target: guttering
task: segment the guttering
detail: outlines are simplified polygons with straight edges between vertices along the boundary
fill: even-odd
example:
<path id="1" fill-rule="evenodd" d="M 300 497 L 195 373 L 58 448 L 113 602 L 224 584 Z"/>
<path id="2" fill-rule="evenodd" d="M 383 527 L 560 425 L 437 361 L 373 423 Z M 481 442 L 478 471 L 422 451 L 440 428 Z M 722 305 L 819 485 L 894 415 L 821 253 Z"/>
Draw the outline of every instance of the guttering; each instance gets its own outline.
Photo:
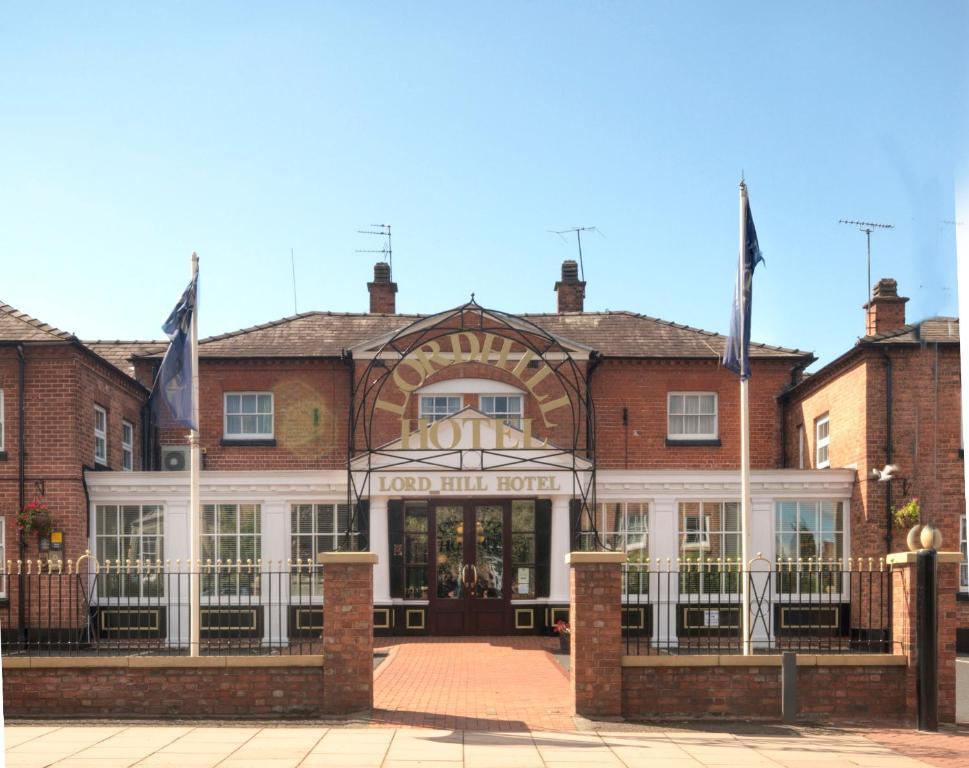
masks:
<path id="1" fill-rule="evenodd" d="M 25 508 L 25 428 L 26 417 L 25 372 L 26 364 L 23 343 L 17 343 L 18 361 L 18 477 L 19 504 L 18 513 Z M 25 581 L 22 569 L 18 567 L 18 623 L 20 639 L 26 641 Z M 18 538 L 18 556 L 21 561 L 26 560 L 26 535 L 24 529 L 20 528 Z"/>
<path id="2" fill-rule="evenodd" d="M 893 458 L 893 364 L 889 353 L 884 349 L 879 349 L 885 363 L 886 381 L 886 425 L 887 433 L 886 456 L 886 464 L 892 464 Z M 892 530 L 893 526 L 892 503 L 892 480 L 888 479 L 887 483 L 885 507 L 886 523 L 885 539 L 886 543 L 886 553 L 890 553 L 892 549 Z"/>

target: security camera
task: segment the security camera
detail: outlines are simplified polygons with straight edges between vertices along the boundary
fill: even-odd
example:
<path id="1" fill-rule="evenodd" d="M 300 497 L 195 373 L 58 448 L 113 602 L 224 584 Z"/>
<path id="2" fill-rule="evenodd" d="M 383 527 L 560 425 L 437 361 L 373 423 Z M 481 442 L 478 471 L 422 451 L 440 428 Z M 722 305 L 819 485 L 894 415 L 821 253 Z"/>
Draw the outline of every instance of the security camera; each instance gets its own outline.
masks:
<path id="1" fill-rule="evenodd" d="M 898 465 L 894 464 L 887 464 L 881 471 L 876 468 L 872 468 L 872 475 L 880 482 L 887 482 L 895 479 L 899 471 Z"/>

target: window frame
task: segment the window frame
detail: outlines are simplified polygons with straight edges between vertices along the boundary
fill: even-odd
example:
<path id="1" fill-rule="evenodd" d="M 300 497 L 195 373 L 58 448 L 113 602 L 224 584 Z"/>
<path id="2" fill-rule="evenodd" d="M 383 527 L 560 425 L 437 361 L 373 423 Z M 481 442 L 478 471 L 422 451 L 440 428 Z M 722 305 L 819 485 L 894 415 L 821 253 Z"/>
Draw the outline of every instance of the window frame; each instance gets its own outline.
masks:
<path id="1" fill-rule="evenodd" d="M 138 538 L 140 553 L 144 548 L 144 539 L 149 538 L 154 539 L 157 557 L 148 561 L 165 563 L 166 534 L 165 530 L 166 508 L 163 503 L 155 502 L 130 501 L 92 504 L 93 510 L 91 521 L 95 557 L 102 569 L 96 593 L 93 598 L 98 604 L 107 605 L 143 604 L 147 602 L 167 599 L 165 592 L 167 578 L 164 571 L 152 574 L 150 570 L 140 575 L 137 595 L 130 594 L 124 587 L 119 575 L 111 571 L 117 567 L 108 565 L 105 549 L 105 539 L 113 539 L 118 542 L 119 555 L 121 550 L 121 541 L 125 538 Z M 123 509 L 136 507 L 139 512 L 139 531 L 137 535 L 126 535 L 123 530 Z M 100 533 L 101 512 L 107 508 L 114 508 L 117 516 L 117 530 L 113 533 Z M 144 534 L 144 518 L 146 510 L 157 511 L 157 533 Z M 151 581 L 153 574 L 159 585 L 159 592 L 145 595 L 145 585 Z M 112 583 L 111 578 L 118 578 L 118 589 L 114 594 L 101 591 Z M 126 574 L 128 580 L 140 574 Z"/>
<path id="2" fill-rule="evenodd" d="M 6 571 L 6 538 L 5 517 L 0 515 L 0 599 L 5 599 L 8 597 L 7 588 L 7 583 L 8 575 Z M 0 395 L 2 395 L 2 390 L 0 390 Z M 3 400 L 0 400 L 1 405 Z"/>
<path id="3" fill-rule="evenodd" d="M 740 559 L 742 548 L 742 511 L 740 502 L 734 500 L 693 498 L 676 500 L 676 523 L 677 557 L 680 564 L 678 595 L 680 600 L 689 601 L 699 597 L 717 596 L 727 602 L 738 600 L 741 592 Z M 721 554 L 727 550 L 728 537 L 733 537 L 736 554 L 735 558 L 706 556 L 715 543 Z M 736 528 L 731 529 L 726 526 L 727 508 L 730 504 L 735 505 Z M 688 531 L 685 522 L 689 518 L 698 518 L 702 520 L 702 531 Z M 710 505 L 718 505 L 719 525 L 714 529 L 711 518 Z M 685 536 L 701 534 L 700 542 L 686 543 Z M 695 513 L 683 508 L 695 505 Z M 696 589 L 691 589 L 689 585 L 695 582 Z M 715 584 L 716 588 L 709 588 L 710 583 Z"/>
<path id="4" fill-rule="evenodd" d="M 96 465 L 108 466 L 108 418 L 107 409 L 102 406 L 95 404 L 94 409 L 95 414 L 94 421 L 94 461 Z M 98 430 L 98 415 L 103 416 L 103 428 Z M 99 439 L 103 448 L 103 456 L 99 456 L 98 448 L 99 444 Z"/>
<path id="5" fill-rule="evenodd" d="M 667 426 L 667 440 L 672 442 L 709 441 L 719 440 L 719 393 L 715 391 L 668 391 L 667 396 L 667 414 L 666 418 Z M 709 433 L 701 433 L 671 432 L 671 417 L 683 417 L 688 416 L 713 416 L 713 431 Z M 673 397 L 696 397 L 698 401 L 698 408 L 703 396 L 713 396 L 713 413 L 703 413 L 698 410 L 696 414 L 685 414 L 685 399 L 684 402 L 684 413 L 675 414 L 671 412 Z"/>
<path id="6" fill-rule="evenodd" d="M 437 394 L 432 393 L 430 394 L 420 394 L 418 401 L 418 419 L 425 419 L 431 423 L 445 419 L 464 409 L 464 400 L 463 395 L 447 393 Z M 431 400 L 444 399 L 450 401 L 457 400 L 457 409 L 442 414 L 434 413 L 428 414 L 425 409 L 425 400 Z M 450 408 L 450 402 L 446 407 Z"/>
<path id="7" fill-rule="evenodd" d="M 262 390 L 258 391 L 223 391 L 223 440 L 228 441 L 269 440 L 275 439 L 275 399 L 273 390 Z M 245 416 L 268 416 L 270 420 L 270 429 L 269 433 L 259 432 L 229 432 L 229 416 L 237 416 L 241 418 Z M 245 396 L 257 396 L 257 411 L 253 413 L 245 413 L 241 411 L 229 413 L 229 397 L 239 396 L 241 409 L 241 398 Z M 268 396 L 270 400 L 270 409 L 268 414 L 258 411 L 258 400 L 259 396 Z"/>
<path id="8" fill-rule="evenodd" d="M 815 419 L 815 466 L 819 469 L 831 467 L 830 456 L 830 416 L 827 412 Z M 827 426 L 827 433 L 823 439 L 820 435 L 820 429 L 822 425 Z M 825 459 L 821 460 L 821 449 L 825 448 Z"/>
<path id="9" fill-rule="evenodd" d="M 650 519 L 653 507 L 653 500 L 641 499 L 621 499 L 619 500 L 598 500 L 593 510 L 595 529 L 601 541 L 606 541 L 608 537 L 617 537 L 611 544 L 623 543 L 621 551 L 627 553 L 627 567 L 623 569 L 623 601 L 631 599 L 638 600 L 649 593 Z M 606 505 L 620 507 L 620 513 L 617 517 L 617 525 L 615 529 L 606 529 Z M 633 550 L 641 552 L 637 560 L 628 557 L 630 550 L 629 536 L 641 537 L 641 542 L 633 542 L 640 545 Z M 639 522 L 639 526 L 633 529 L 629 524 L 630 514 L 635 515 Z M 629 577 L 634 571 L 638 571 L 635 583 Z M 629 510 L 631 506 L 635 507 L 634 511 Z M 617 546 L 614 551 L 620 551 Z M 588 514 L 588 510 L 582 513 Z"/>
<path id="10" fill-rule="evenodd" d="M 959 592 L 969 593 L 969 542 L 967 542 L 967 533 L 969 533 L 969 524 L 966 513 L 960 516 L 960 547 L 962 554 L 962 561 L 960 564 L 960 583 Z"/>
<path id="11" fill-rule="evenodd" d="M 262 570 L 259 566 L 262 555 L 262 502 L 231 502 L 217 501 L 201 505 L 200 546 L 200 559 L 205 563 L 209 560 L 203 553 L 207 539 L 212 541 L 212 554 L 218 555 L 220 538 L 234 538 L 236 542 L 236 555 L 241 555 L 242 537 L 252 536 L 254 540 L 252 564 L 251 569 L 244 565 L 243 569 L 229 570 L 221 570 L 215 566 L 222 562 L 221 558 L 212 557 L 213 569 L 207 575 L 204 567 L 200 587 L 200 597 L 204 605 L 236 604 L 244 602 L 262 602 L 261 576 Z M 219 524 L 221 510 L 225 507 L 236 507 L 236 532 L 221 532 Z M 254 507 L 254 533 L 242 533 L 241 528 L 241 512 L 244 507 Z M 237 576 L 234 592 L 222 593 L 221 588 L 222 580 L 233 576 Z M 213 508 L 213 532 L 207 532 L 205 519 L 207 508 Z M 242 583 L 245 579 L 249 584 L 249 594 L 242 594 Z M 207 585 L 211 585 L 211 591 L 207 591 Z M 240 578 L 244 572 L 246 579 Z"/>
<path id="12" fill-rule="evenodd" d="M 805 432 L 804 423 L 797 425 L 798 439 L 798 469 L 805 469 Z"/>
<path id="13" fill-rule="evenodd" d="M 289 503 L 290 595 L 301 603 L 306 601 L 319 602 L 323 599 L 322 567 L 318 563 L 319 552 L 338 551 L 340 537 L 346 534 L 346 529 L 340 530 L 340 508 L 343 508 L 344 521 L 347 527 L 350 521 L 349 506 L 346 502 L 332 501 L 301 501 Z M 299 538 L 309 538 L 311 542 L 311 556 L 309 564 L 298 564 L 297 547 Z M 319 515 L 321 507 L 332 507 L 333 532 L 319 532 Z M 310 507 L 311 517 L 310 531 L 300 530 L 298 514 L 299 508 Z M 331 537 L 331 549 L 319 549 L 320 538 Z M 300 586 L 303 581 L 301 576 L 311 576 L 307 587 Z"/>
<path id="14" fill-rule="evenodd" d="M 522 421 L 524 418 L 524 397 L 522 394 L 500 393 L 483 393 L 478 395 L 478 402 L 479 410 L 490 418 L 502 418 L 503 423 L 508 424 L 517 428 L 521 428 Z M 485 398 L 505 398 L 506 400 L 517 399 L 519 404 L 519 408 L 516 415 L 512 416 L 511 411 L 506 408 L 504 415 L 500 417 L 494 413 L 489 413 L 484 406 L 484 402 Z"/>
<path id="15" fill-rule="evenodd" d="M 772 529 L 773 561 L 775 570 L 772 590 L 774 599 L 781 602 L 802 602 L 816 599 L 821 594 L 826 601 L 829 596 L 834 600 L 841 599 L 846 600 L 851 596 L 846 593 L 849 585 L 842 575 L 851 550 L 850 535 L 851 505 L 849 499 L 816 498 L 817 497 L 792 497 L 774 498 L 772 509 Z M 842 505 L 841 527 L 832 531 L 836 536 L 839 532 L 841 536 L 841 550 L 835 559 L 819 559 L 822 565 L 821 572 L 837 574 L 835 578 L 839 587 L 826 592 L 820 589 L 816 590 L 802 589 L 801 582 L 801 573 L 796 571 L 797 584 L 794 590 L 781 591 L 783 576 L 789 561 L 779 558 L 779 534 L 778 529 L 780 504 L 798 504 L 798 518 L 801 504 L 818 504 L 819 529 L 806 532 L 818 536 L 824 532 L 823 515 L 823 504 Z M 800 536 L 804 535 L 804 529 L 798 528 L 795 534 L 798 539 L 798 550 L 800 550 Z M 839 564 L 837 569 L 823 568 L 823 564 Z M 805 561 L 809 558 L 801 558 L 792 560 L 794 564 Z M 819 558 L 812 558 L 814 562 L 818 562 Z"/>
<path id="16" fill-rule="evenodd" d="M 134 424 L 128 420 L 122 419 L 121 444 L 122 458 L 121 465 L 122 471 L 133 472 L 134 446 Z M 125 437 L 126 430 L 129 434 L 129 438 L 126 442 Z"/>

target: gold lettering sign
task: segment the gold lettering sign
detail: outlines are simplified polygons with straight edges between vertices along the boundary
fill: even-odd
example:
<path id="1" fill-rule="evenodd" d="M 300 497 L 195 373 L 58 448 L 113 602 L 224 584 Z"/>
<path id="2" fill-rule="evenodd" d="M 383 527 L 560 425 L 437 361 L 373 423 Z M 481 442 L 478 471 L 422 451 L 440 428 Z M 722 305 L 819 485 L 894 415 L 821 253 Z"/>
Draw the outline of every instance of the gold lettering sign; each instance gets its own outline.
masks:
<path id="1" fill-rule="evenodd" d="M 517 493 L 531 493 L 561 491 L 562 489 L 554 475 L 498 475 L 490 477 L 484 474 L 466 475 L 442 475 L 437 477 L 421 476 L 395 476 L 379 475 L 378 480 L 378 491 L 382 493 L 426 493 L 433 492 L 445 494 L 452 493 L 483 493 L 488 492 Z M 494 486 L 489 486 L 489 479 L 494 480 Z"/>
<path id="2" fill-rule="evenodd" d="M 513 352 L 513 340 L 498 337 L 491 333 L 484 333 L 480 341 L 474 333 L 462 331 L 422 344 L 402 358 L 391 375 L 398 396 L 388 392 L 389 399 L 380 398 L 375 401 L 375 407 L 401 417 L 401 440 L 403 449 L 413 447 L 443 449 L 452 449 L 460 444 L 462 426 L 454 426 L 449 432 L 437 422 L 429 424 L 404 418 L 411 394 L 422 387 L 430 376 L 441 370 L 457 364 L 477 362 L 506 371 L 520 381 L 522 385 L 538 402 L 544 428 L 554 428 L 558 423 L 549 419 L 549 414 L 571 404 L 567 394 L 549 401 L 548 395 L 536 393 L 536 389 L 553 371 L 545 362 L 531 375 L 525 378 L 529 364 L 540 358 L 536 353 L 526 348 L 517 361 L 508 360 Z M 523 426 L 523 438 L 512 439 L 510 431 L 500 425 L 496 429 L 496 448 L 547 448 L 545 440 L 538 444 L 532 439 L 531 419 L 525 419 Z M 480 448 L 480 419 L 469 419 L 474 448 Z M 416 429 L 418 446 L 412 446 L 411 433 Z"/>

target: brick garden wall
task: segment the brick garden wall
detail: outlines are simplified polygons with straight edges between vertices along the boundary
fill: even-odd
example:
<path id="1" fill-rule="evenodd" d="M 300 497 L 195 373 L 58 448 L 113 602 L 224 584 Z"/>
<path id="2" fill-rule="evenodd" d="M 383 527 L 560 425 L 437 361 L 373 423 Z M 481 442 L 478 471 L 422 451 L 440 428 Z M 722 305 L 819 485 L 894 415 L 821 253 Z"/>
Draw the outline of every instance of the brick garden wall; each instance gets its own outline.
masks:
<path id="1" fill-rule="evenodd" d="M 774 663 L 763 666 L 671 666 L 623 667 L 622 716 L 631 719 L 710 718 L 779 720 L 781 716 L 781 666 Z M 828 721 L 877 721 L 897 724 L 905 720 L 906 667 L 901 666 L 799 666 L 797 676 L 799 715 L 802 719 Z"/>
<path id="2" fill-rule="evenodd" d="M 3 671 L 4 713 L 6 717 L 95 717 L 128 718 L 154 717 L 249 718 L 265 716 L 280 717 L 319 717 L 323 712 L 324 690 L 323 665 L 317 656 L 315 666 L 262 666 L 253 662 L 251 666 L 212 667 L 154 666 L 147 668 L 116 666 L 37 668 L 11 668 L 5 663 Z M 128 659 L 96 659 L 92 661 L 127 663 Z"/>

